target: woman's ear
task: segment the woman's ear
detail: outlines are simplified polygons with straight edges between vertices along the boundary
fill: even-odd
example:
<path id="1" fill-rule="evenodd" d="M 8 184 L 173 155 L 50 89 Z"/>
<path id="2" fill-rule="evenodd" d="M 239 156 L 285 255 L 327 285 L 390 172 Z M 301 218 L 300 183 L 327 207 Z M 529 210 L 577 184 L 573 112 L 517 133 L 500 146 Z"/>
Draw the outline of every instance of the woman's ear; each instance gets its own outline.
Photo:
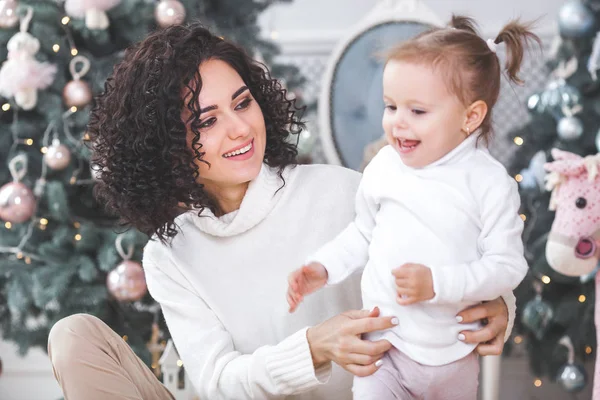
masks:
<path id="1" fill-rule="evenodd" d="M 468 107 L 466 111 L 466 117 L 464 125 L 463 130 L 467 132 L 473 132 L 478 129 L 481 124 L 485 118 L 487 114 L 488 110 L 487 104 L 481 100 L 477 100 Z"/>

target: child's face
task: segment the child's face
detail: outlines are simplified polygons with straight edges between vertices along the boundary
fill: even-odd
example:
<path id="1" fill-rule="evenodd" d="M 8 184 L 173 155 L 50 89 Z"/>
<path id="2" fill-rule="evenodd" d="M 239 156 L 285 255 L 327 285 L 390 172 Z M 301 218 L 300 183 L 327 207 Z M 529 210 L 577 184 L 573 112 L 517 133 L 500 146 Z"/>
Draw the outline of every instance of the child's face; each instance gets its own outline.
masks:
<path id="1" fill-rule="evenodd" d="M 382 120 L 382 124 L 388 143 L 396 149 L 405 165 L 415 168 L 424 167 L 441 158 L 452 150 L 467 137 L 462 129 L 467 119 L 467 109 L 456 96 L 448 91 L 445 83 L 439 72 L 424 64 L 418 64 L 392 60 L 388 62 L 384 70 L 383 81 L 384 102 L 386 106 Z"/>

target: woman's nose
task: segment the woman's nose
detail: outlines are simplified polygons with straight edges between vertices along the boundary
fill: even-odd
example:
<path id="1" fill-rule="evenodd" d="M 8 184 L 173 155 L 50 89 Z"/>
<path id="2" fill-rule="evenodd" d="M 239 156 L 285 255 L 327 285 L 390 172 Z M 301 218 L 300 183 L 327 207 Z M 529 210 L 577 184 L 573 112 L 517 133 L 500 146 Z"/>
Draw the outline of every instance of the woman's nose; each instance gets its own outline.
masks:
<path id="1" fill-rule="evenodd" d="M 248 136 L 250 132 L 250 124 L 241 117 L 234 113 L 229 119 L 228 134 L 231 139 L 236 139 L 242 137 Z"/>

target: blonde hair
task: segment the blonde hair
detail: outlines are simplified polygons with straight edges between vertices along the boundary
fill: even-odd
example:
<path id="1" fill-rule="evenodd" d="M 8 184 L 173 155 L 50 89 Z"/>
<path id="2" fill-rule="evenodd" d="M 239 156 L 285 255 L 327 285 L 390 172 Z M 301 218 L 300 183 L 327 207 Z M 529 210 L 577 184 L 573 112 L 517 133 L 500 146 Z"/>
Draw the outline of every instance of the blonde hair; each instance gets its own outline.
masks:
<path id="1" fill-rule="evenodd" d="M 426 31 L 394 48 L 388 53 L 386 62 L 393 60 L 428 64 L 441 72 L 450 92 L 456 95 L 466 107 L 479 99 L 488 105 L 488 112 L 480 127 L 480 137 L 487 142 L 491 133 L 492 109 L 499 97 L 501 69 L 499 60 L 492 46 L 479 36 L 475 21 L 469 17 L 453 15 L 448 28 L 436 28 Z M 494 44 L 505 43 L 507 51 L 505 70 L 509 80 L 517 84 L 524 83 L 518 75 L 523 59 L 525 49 L 531 40 L 537 43 L 541 48 L 541 40 L 530 29 L 533 24 L 522 24 L 518 19 L 508 22 L 493 41 Z"/>

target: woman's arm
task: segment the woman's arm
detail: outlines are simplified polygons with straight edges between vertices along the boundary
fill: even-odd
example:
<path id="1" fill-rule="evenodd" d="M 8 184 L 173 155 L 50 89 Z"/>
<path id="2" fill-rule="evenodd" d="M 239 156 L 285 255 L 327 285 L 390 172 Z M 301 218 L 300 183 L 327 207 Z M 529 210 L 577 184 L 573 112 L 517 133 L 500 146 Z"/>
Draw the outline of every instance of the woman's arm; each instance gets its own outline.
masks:
<path id="1" fill-rule="evenodd" d="M 274 399 L 308 390 L 328 380 L 331 369 L 331 363 L 323 363 L 319 369 L 314 368 L 305 328 L 293 334 L 274 346 L 263 346 L 257 349 L 251 354 L 243 354 L 236 350 L 231 336 L 202 298 L 197 295 L 182 276 L 169 276 L 157 266 L 145 261 L 144 266 L 148 288 L 151 295 L 160 304 L 170 332 L 190 379 L 200 398 L 217 400 L 224 399 Z"/>

